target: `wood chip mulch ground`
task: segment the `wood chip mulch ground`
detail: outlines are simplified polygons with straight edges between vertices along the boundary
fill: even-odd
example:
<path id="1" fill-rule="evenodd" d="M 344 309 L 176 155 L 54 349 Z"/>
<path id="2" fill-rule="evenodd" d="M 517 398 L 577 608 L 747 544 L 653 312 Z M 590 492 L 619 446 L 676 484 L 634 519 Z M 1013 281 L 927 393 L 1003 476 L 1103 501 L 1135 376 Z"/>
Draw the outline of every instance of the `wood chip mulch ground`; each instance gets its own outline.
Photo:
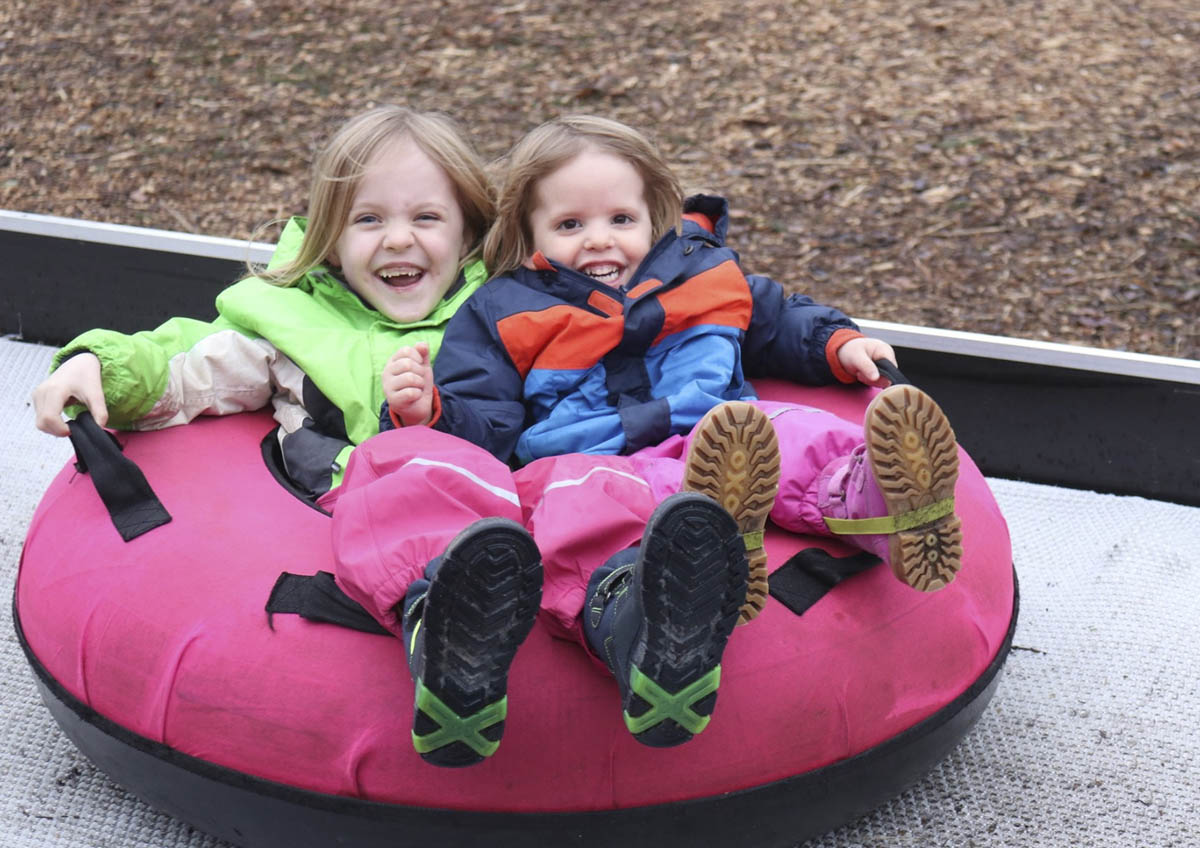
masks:
<path id="1" fill-rule="evenodd" d="M 311 151 L 346 117 L 381 102 L 447 110 L 467 123 L 484 154 L 498 156 L 529 126 L 561 112 L 596 112 L 632 123 L 655 137 L 690 187 L 725 194 L 735 209 L 731 238 L 748 267 L 859 317 L 1200 359 L 1200 7 L 1194 0 L 872 0 L 842 4 L 778 0 L 678 3 L 585 0 L 403 3 L 363 0 L 191 2 L 187 0 L 7 0 L 0 9 L 0 208 L 247 239 L 270 219 L 303 212 Z"/>

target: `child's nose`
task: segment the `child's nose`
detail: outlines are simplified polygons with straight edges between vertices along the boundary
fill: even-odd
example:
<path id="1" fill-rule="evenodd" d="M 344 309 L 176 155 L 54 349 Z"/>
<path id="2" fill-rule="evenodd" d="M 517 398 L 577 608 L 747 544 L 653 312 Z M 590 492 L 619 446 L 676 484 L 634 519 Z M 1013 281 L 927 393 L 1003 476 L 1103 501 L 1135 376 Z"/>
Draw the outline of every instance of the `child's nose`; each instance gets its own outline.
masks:
<path id="1" fill-rule="evenodd" d="M 611 245 L 612 241 L 611 231 L 607 226 L 601 225 L 596 225 L 589 228 L 585 236 L 584 247 L 591 249 L 601 249 L 606 248 Z"/>
<path id="2" fill-rule="evenodd" d="M 398 222 L 388 226 L 385 232 L 384 241 L 384 247 L 392 250 L 403 249 L 411 245 L 413 241 L 412 230 L 407 224 Z"/>

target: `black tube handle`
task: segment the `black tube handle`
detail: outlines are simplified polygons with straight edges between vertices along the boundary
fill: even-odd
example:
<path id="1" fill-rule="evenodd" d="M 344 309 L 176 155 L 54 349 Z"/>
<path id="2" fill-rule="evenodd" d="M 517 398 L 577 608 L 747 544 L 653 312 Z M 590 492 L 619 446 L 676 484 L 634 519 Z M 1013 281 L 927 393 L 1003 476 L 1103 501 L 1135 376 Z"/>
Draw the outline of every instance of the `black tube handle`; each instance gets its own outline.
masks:
<path id="1" fill-rule="evenodd" d="M 123 455 L 121 447 L 114 437 L 95 422 L 90 412 L 84 411 L 68 424 L 69 436 L 76 453 L 76 468 L 82 473 L 88 473 L 115 527 L 126 542 L 170 521 L 171 517 L 150 486 L 141 470 L 134 462 Z"/>
<path id="2" fill-rule="evenodd" d="M 874 361 L 881 375 L 889 379 L 892 385 L 907 384 L 911 383 L 890 360 L 884 359 L 878 359 Z"/>

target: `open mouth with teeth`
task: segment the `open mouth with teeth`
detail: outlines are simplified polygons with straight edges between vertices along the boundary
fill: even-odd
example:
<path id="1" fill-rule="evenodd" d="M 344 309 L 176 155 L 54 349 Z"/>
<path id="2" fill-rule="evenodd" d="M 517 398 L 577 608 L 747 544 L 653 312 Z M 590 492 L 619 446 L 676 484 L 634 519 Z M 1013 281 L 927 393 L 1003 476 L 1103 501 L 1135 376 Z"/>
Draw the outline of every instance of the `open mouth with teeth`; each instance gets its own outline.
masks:
<path id="1" fill-rule="evenodd" d="M 622 266 L 612 263 L 603 263 L 586 266 L 580 270 L 593 279 L 607 285 L 612 285 L 618 280 L 623 270 Z"/>
<path id="2" fill-rule="evenodd" d="M 377 275 L 386 285 L 395 288 L 403 288 L 418 282 L 423 276 L 425 271 L 416 267 L 404 267 L 402 268 L 386 268 L 378 270 Z"/>

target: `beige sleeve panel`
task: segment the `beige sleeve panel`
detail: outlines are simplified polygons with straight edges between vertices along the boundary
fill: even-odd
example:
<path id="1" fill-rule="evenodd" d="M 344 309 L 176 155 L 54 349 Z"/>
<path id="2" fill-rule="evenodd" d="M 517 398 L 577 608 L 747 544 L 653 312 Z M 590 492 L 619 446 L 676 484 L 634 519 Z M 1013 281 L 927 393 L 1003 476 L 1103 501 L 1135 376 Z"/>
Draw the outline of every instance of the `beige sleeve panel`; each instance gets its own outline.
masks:
<path id="1" fill-rule="evenodd" d="M 254 339 L 234 330 L 223 330 L 200 339 L 192 348 L 171 358 L 168 364 L 167 388 L 149 413 L 136 423 L 136 430 L 158 429 L 188 422 L 201 415 L 223 415 L 259 409 L 275 399 L 276 417 L 290 406 L 301 407 L 303 374 L 295 364 L 264 339 Z M 287 422 L 280 418 L 281 424 L 298 427 L 303 418 L 303 408 L 289 413 Z"/>
<path id="2" fill-rule="evenodd" d="M 280 425 L 279 437 L 282 443 L 283 437 L 300 429 L 310 414 L 303 405 L 303 384 L 306 375 L 295 362 L 283 354 L 277 351 L 272 370 L 276 391 L 271 399 L 274 409 L 274 417 Z"/>

